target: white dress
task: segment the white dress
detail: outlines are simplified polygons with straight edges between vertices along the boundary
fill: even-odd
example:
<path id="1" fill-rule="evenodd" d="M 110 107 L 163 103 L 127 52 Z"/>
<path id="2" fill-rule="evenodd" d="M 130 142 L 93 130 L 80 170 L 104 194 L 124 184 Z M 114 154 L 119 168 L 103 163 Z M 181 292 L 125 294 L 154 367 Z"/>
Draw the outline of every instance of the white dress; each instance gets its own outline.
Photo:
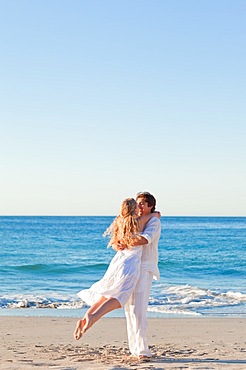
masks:
<path id="1" fill-rule="evenodd" d="M 90 306 L 99 300 L 103 296 L 107 298 L 111 297 L 117 299 L 120 303 L 122 308 L 126 304 L 137 283 L 140 272 L 140 266 L 142 251 L 142 246 L 137 246 L 130 249 L 126 249 L 122 251 L 118 251 L 115 255 L 111 261 L 109 266 L 105 274 L 102 279 L 95 283 L 88 289 L 80 291 L 77 295 L 85 302 Z"/>

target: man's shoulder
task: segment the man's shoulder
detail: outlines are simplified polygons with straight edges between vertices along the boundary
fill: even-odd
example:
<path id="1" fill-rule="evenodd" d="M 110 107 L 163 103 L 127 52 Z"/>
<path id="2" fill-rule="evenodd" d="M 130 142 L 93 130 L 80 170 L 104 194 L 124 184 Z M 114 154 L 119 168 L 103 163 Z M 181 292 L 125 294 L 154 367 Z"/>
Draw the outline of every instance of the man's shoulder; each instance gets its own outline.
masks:
<path id="1" fill-rule="evenodd" d="M 158 217 L 154 216 L 152 217 L 151 218 L 148 222 L 149 223 L 161 223 L 160 219 Z"/>
<path id="2" fill-rule="evenodd" d="M 161 231 L 161 223 L 160 219 L 156 217 L 152 217 L 146 225 L 143 231 L 142 235 L 147 239 L 149 243 L 153 241 L 155 239 L 160 237 Z"/>
<path id="3" fill-rule="evenodd" d="M 160 226 L 161 224 L 161 222 L 159 218 L 154 216 L 147 222 L 145 229 L 146 228 L 149 226 L 155 226 L 153 225 L 157 226 Z"/>

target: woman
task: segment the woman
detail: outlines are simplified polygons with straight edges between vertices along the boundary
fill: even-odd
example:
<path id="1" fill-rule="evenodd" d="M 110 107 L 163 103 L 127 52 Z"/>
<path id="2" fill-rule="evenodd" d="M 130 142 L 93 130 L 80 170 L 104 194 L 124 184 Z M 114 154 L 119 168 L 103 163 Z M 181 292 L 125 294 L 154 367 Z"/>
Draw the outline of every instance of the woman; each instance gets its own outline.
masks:
<path id="1" fill-rule="evenodd" d="M 143 231 L 145 225 L 153 216 L 160 217 L 160 212 L 155 212 L 137 218 L 137 202 L 132 198 L 127 198 L 122 202 L 120 210 L 120 215 L 116 217 L 113 222 L 103 235 L 109 234 L 111 238 L 108 245 L 117 250 L 117 243 L 120 242 L 128 247 L 123 250 L 117 251 L 102 279 L 92 285 L 89 289 L 80 291 L 78 295 L 84 301 L 91 306 L 87 311 L 83 319 L 78 320 L 74 333 L 74 337 L 76 340 L 80 339 L 83 333 L 87 330 L 98 320 L 104 315 L 112 310 L 120 308 L 125 305 L 134 289 L 139 276 L 142 250 L 142 246 L 131 246 L 134 240 L 140 236 L 140 232 Z"/>

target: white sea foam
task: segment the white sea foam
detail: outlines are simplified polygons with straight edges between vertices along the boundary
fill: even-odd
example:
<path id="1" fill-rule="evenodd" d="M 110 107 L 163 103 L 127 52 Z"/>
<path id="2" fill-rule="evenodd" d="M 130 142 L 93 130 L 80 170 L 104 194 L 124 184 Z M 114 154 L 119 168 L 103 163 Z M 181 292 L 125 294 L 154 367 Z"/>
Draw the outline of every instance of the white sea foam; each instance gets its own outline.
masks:
<path id="1" fill-rule="evenodd" d="M 45 308 L 70 309 L 75 309 L 84 307 L 84 303 L 80 300 L 75 300 L 70 297 L 58 297 L 55 293 L 52 297 L 25 295 L 27 296 L 20 295 L 4 297 L 0 297 L 0 307 L 3 308 L 15 309 L 30 308 L 34 308 L 38 309 Z"/>
<path id="2" fill-rule="evenodd" d="M 222 297 L 224 295 L 237 301 L 246 302 L 246 294 L 243 294 L 239 292 L 233 292 L 229 291 L 226 293 L 222 293 Z"/>
<path id="3" fill-rule="evenodd" d="M 165 287 L 160 284 L 157 288 L 156 293 L 150 297 L 148 311 L 166 314 L 177 315 L 188 315 L 195 316 L 205 314 L 214 309 L 223 309 L 236 307 L 237 312 L 245 311 L 246 294 L 230 291 L 225 292 L 213 291 L 209 289 L 205 289 L 189 285 L 180 285 Z M 20 295 L 0 297 L 0 308 L 17 309 L 33 308 L 36 309 L 48 308 L 59 309 L 74 309 L 85 308 L 87 307 L 83 301 L 72 295 L 70 296 L 60 296 L 54 292 L 51 296 Z"/>
<path id="4" fill-rule="evenodd" d="M 234 292 L 230 291 L 226 292 L 219 292 L 192 286 L 187 284 L 185 285 L 181 285 L 165 287 L 161 289 L 161 294 L 162 299 L 151 298 L 150 301 L 149 311 L 162 312 L 164 313 L 190 315 L 199 315 L 206 311 L 221 307 L 222 308 L 237 306 L 237 307 L 246 302 L 246 294 L 239 292 Z"/>
<path id="5" fill-rule="evenodd" d="M 197 312 L 193 311 L 188 311 L 190 310 L 174 307 L 156 306 L 149 306 L 148 308 L 148 312 L 154 312 L 171 315 L 178 315 L 187 316 L 185 315 L 192 316 L 200 316 L 201 314 Z"/>

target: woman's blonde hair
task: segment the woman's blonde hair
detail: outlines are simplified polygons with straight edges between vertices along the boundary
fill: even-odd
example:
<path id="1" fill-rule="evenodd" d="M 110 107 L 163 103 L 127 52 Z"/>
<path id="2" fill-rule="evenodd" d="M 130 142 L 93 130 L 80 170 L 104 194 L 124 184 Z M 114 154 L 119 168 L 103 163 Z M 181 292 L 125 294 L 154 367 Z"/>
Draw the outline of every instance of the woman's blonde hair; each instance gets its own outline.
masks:
<path id="1" fill-rule="evenodd" d="M 129 249 L 134 238 L 139 237 L 139 226 L 138 221 L 136 215 L 137 204 L 134 198 L 126 198 L 122 203 L 120 209 L 120 215 L 117 216 L 113 222 L 107 229 L 102 236 L 110 235 L 110 240 L 108 244 L 108 247 L 112 246 L 120 241 L 121 243 L 126 245 Z"/>

